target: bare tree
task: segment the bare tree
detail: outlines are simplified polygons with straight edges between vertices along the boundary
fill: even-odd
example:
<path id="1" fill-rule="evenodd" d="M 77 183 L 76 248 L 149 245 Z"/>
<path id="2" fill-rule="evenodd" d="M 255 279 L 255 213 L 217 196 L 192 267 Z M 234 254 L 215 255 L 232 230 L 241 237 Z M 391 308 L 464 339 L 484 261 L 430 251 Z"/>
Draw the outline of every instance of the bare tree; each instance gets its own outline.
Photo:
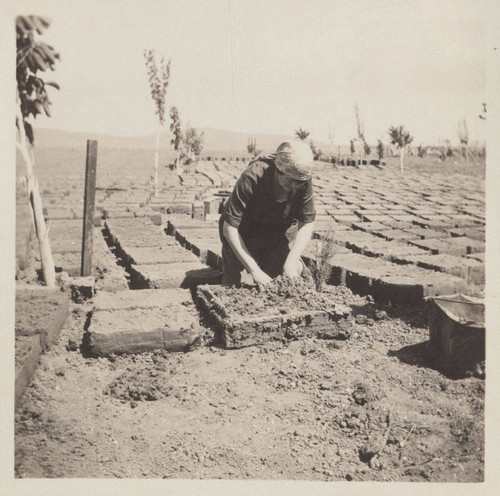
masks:
<path id="1" fill-rule="evenodd" d="M 467 123 L 465 119 L 458 122 L 457 129 L 457 133 L 459 138 L 461 151 L 461 156 L 465 157 L 467 165 L 469 164 L 469 152 L 468 148 L 469 136 L 468 132 Z"/>
<path id="2" fill-rule="evenodd" d="M 390 136 L 391 144 L 396 145 L 400 152 L 400 165 L 401 173 L 405 172 L 404 171 L 404 160 L 405 150 L 408 145 L 413 141 L 413 137 L 411 136 L 409 132 L 404 129 L 404 126 L 400 126 L 396 127 L 391 126 L 388 132 L 389 136 Z"/>
<path id="3" fill-rule="evenodd" d="M 254 158 L 255 157 L 258 156 L 261 152 L 262 150 L 257 149 L 256 138 L 249 138 L 247 146 L 248 153 L 252 154 Z"/>
<path id="4" fill-rule="evenodd" d="M 381 160 L 384 158 L 384 145 L 383 143 L 379 138 L 376 149 L 377 151 L 377 155 L 380 161 Z"/>
<path id="5" fill-rule="evenodd" d="M 152 97 L 156 106 L 156 114 L 159 120 L 159 126 L 157 131 L 156 142 L 155 162 L 154 163 L 155 174 L 154 178 L 155 182 L 155 197 L 158 193 L 158 162 L 160 135 L 161 129 L 164 125 L 165 121 L 166 95 L 170 74 L 170 60 L 167 60 L 162 56 L 158 66 L 156 59 L 156 53 L 154 49 L 144 50 L 144 56 L 146 60 L 146 65 Z"/>
<path id="6" fill-rule="evenodd" d="M 482 103 L 482 106 L 483 108 L 481 112 L 478 117 L 482 120 L 486 120 L 487 109 L 486 104 L 487 103 Z"/>
<path id="7" fill-rule="evenodd" d="M 316 160 L 320 160 L 323 155 L 323 153 L 321 149 L 317 148 L 316 147 L 311 139 L 310 143 L 310 147 L 313 154 L 313 159 Z"/>
<path id="8" fill-rule="evenodd" d="M 360 150 L 360 164 L 362 164 L 364 157 L 364 153 L 366 153 L 366 147 L 367 147 L 365 138 L 364 133 L 365 132 L 364 128 L 364 124 L 361 119 L 359 112 L 358 106 L 359 105 L 355 104 L 355 111 L 357 126 L 357 140 L 361 143 Z"/>
<path id="9" fill-rule="evenodd" d="M 329 124 L 329 132 L 328 136 L 329 142 L 329 149 L 330 161 L 331 159 L 333 163 L 334 161 L 333 153 L 334 141 L 334 135 L 331 129 L 331 127 Z"/>
<path id="10" fill-rule="evenodd" d="M 42 202 L 38 182 L 34 174 L 34 134 L 32 126 L 29 120 L 31 115 L 34 118 L 43 111 L 50 118 L 50 108 L 51 102 L 46 91 L 46 86 L 50 86 L 60 89 L 55 82 L 45 82 L 39 75 L 39 71 L 54 70 L 56 61 L 60 59 L 60 55 L 49 45 L 35 39 L 35 33 L 41 35 L 50 25 L 50 20 L 44 17 L 34 16 L 17 16 L 16 21 L 16 76 L 17 80 L 16 97 L 16 145 L 23 157 L 27 170 L 27 186 L 33 225 L 35 229 L 39 245 L 43 279 L 46 285 L 50 287 L 55 287 L 55 269 L 48 235 L 49 231 L 44 221 Z"/>
<path id="11" fill-rule="evenodd" d="M 248 153 L 253 154 L 255 157 L 256 147 L 256 138 L 248 138 L 248 140 L 247 149 Z"/>
<path id="12" fill-rule="evenodd" d="M 471 146 L 468 142 L 469 151 L 473 158 L 476 165 L 479 159 L 486 160 L 486 150 L 485 146 L 480 144 L 477 139 Z M 482 109 L 478 117 L 481 123 L 486 123 L 487 117 L 487 104 L 482 102 Z"/>

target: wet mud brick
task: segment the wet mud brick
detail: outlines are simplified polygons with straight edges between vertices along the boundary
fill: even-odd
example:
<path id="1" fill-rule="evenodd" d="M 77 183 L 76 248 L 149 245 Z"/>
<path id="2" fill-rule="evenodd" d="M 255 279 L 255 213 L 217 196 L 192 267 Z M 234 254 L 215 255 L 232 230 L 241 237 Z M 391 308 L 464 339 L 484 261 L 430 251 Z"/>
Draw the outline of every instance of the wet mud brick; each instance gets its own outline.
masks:
<path id="1" fill-rule="evenodd" d="M 333 219 L 337 222 L 349 227 L 355 222 L 359 221 L 359 217 L 354 214 L 344 214 L 332 213 L 331 215 Z"/>
<path id="2" fill-rule="evenodd" d="M 372 233 L 378 230 L 387 229 L 387 225 L 383 224 L 380 222 L 364 222 L 360 221 L 362 222 L 356 222 L 352 224 L 352 229 L 357 230 L 363 231 L 368 233 Z"/>
<path id="3" fill-rule="evenodd" d="M 432 229 L 428 229 L 416 226 L 411 226 L 403 229 L 403 231 L 414 234 L 416 237 L 412 239 L 445 239 L 450 237 L 450 233 L 446 231 L 442 230 L 441 231 Z"/>
<path id="4" fill-rule="evenodd" d="M 100 274 L 95 284 L 96 291 L 117 291 L 124 290 L 128 288 L 128 283 L 124 272 L 121 266 L 118 270 L 105 271 L 101 274 Z"/>
<path id="5" fill-rule="evenodd" d="M 42 353 L 42 349 L 40 339 L 38 335 L 34 336 L 15 336 L 15 408 L 18 404 L 30 382 L 38 366 L 40 357 Z"/>
<path id="6" fill-rule="evenodd" d="M 81 220 L 58 220 L 60 221 L 53 220 L 50 225 L 49 238 L 51 241 L 51 247 L 53 242 L 61 239 L 69 239 L 81 242 L 82 236 L 82 224 Z"/>
<path id="7" fill-rule="evenodd" d="M 451 255 L 412 255 L 405 257 L 405 260 L 423 268 L 443 272 L 465 279 L 467 283 L 484 284 L 485 280 L 485 264 L 477 260 L 471 258 L 459 257 Z"/>
<path id="8" fill-rule="evenodd" d="M 69 299 L 68 294 L 57 289 L 51 289 L 43 287 L 40 289 L 18 289 L 16 292 L 15 315 L 15 327 L 16 335 L 21 336 L 26 336 L 39 335 L 44 349 L 48 348 L 51 343 L 65 323 L 69 310 Z"/>
<path id="9" fill-rule="evenodd" d="M 143 248 L 147 247 L 151 248 L 177 246 L 180 244 L 171 236 L 166 236 L 164 232 L 158 233 L 141 232 L 140 235 L 128 232 L 112 236 L 113 243 L 116 246 L 125 250 L 132 247 L 139 247 Z"/>
<path id="10" fill-rule="evenodd" d="M 192 202 L 176 198 L 172 202 L 161 207 L 160 210 L 162 212 L 176 214 L 181 214 L 192 215 Z"/>
<path id="11" fill-rule="evenodd" d="M 57 272 L 61 272 L 62 271 L 67 272 L 72 276 L 77 276 L 80 274 L 81 260 L 81 252 L 54 252 L 53 255 L 54 264 Z"/>
<path id="12" fill-rule="evenodd" d="M 379 238 L 375 238 L 361 242 L 347 242 L 346 247 L 354 252 L 371 257 L 381 257 L 391 261 L 397 261 L 400 263 L 409 263 L 404 261 L 405 256 L 410 255 L 416 255 L 420 254 L 424 255 L 430 253 L 422 249 L 399 241 L 389 241 Z"/>
<path id="13" fill-rule="evenodd" d="M 343 231 L 350 230 L 350 227 L 344 224 L 337 222 L 331 217 L 328 219 L 323 219 L 315 220 L 314 225 L 314 230 L 313 237 L 318 238 L 325 237 L 331 235 L 335 236 Z"/>
<path id="14" fill-rule="evenodd" d="M 363 213 L 362 217 L 362 221 L 365 222 L 378 222 L 383 224 L 384 225 L 390 225 L 394 220 L 390 217 L 388 215 L 382 214 L 376 214 L 370 213 L 372 214 Z M 359 217 L 358 215 L 356 221 L 359 222 Z"/>
<path id="15" fill-rule="evenodd" d="M 54 289 L 43 288 L 35 290 L 22 289 L 16 291 L 15 315 L 15 334 L 16 338 L 15 359 L 15 402 L 19 401 L 27 387 L 37 367 L 41 353 L 50 347 L 59 334 L 67 318 L 69 311 L 69 297 L 67 293 Z"/>
<path id="16" fill-rule="evenodd" d="M 412 240 L 408 241 L 412 244 L 421 248 L 430 250 L 432 254 L 446 254 L 459 256 L 479 252 L 484 252 L 485 244 L 483 242 L 462 237 L 451 237 L 444 239 Z"/>
<path id="17" fill-rule="evenodd" d="M 96 297 L 89 330 L 90 344 L 92 351 L 98 355 L 103 355 L 129 353 L 138 353 L 160 349 L 179 352 L 186 351 L 199 339 L 202 331 L 199 325 L 199 316 L 191 297 L 190 291 L 183 289 L 166 289 L 162 290 L 125 291 L 114 293 L 99 293 Z"/>
<path id="18" fill-rule="evenodd" d="M 81 270 L 81 234 L 78 243 L 79 243 L 79 247 L 76 249 L 70 245 L 68 245 L 68 249 L 59 251 L 55 250 L 53 253 L 54 264 L 57 272 L 65 271 L 71 276 L 76 277 L 80 276 Z M 99 229 L 95 229 L 93 233 L 93 243 L 99 243 L 102 238 L 102 234 Z M 96 261 L 98 257 L 98 250 L 96 250 L 92 260 L 92 265 L 93 269 L 91 273 L 95 273 Z"/>
<path id="19" fill-rule="evenodd" d="M 119 244 L 123 246 L 135 246 L 150 247 L 164 245 L 173 245 L 178 244 L 173 240 L 168 238 L 163 231 L 162 227 L 154 225 L 149 218 L 137 218 L 107 219 L 105 225 L 105 233 L 110 237 L 113 244 Z"/>
<path id="20" fill-rule="evenodd" d="M 463 237 L 454 237 L 450 239 L 452 246 L 456 249 L 461 249 L 462 250 L 461 254 L 465 255 L 466 254 L 481 253 L 485 253 L 485 242 L 480 240 L 476 240 L 465 236 Z"/>
<path id="21" fill-rule="evenodd" d="M 333 240 L 336 245 L 345 246 L 349 243 L 353 243 L 358 242 L 358 243 L 371 242 L 379 240 L 377 237 L 369 233 L 358 230 L 347 229 L 343 231 L 337 231 L 333 233 Z"/>
<path id="22" fill-rule="evenodd" d="M 148 289 L 138 291 L 127 290 L 114 293 L 104 292 L 100 293 L 95 297 L 93 311 L 105 311 L 131 309 L 143 309 L 158 308 L 165 305 L 170 306 L 191 306 L 193 302 L 189 289 L 166 289 L 162 290 Z"/>
<path id="23" fill-rule="evenodd" d="M 153 289 L 178 288 L 192 288 L 204 284 L 220 284 L 222 279 L 222 275 L 220 271 L 210 268 L 198 261 L 193 263 L 178 263 L 160 264 L 138 265 L 131 265 L 130 270 L 131 280 L 136 287 Z"/>
<path id="24" fill-rule="evenodd" d="M 81 253 L 81 234 L 79 239 L 75 237 L 74 239 L 67 238 L 63 238 L 57 239 L 50 241 L 50 244 L 52 253 Z"/>
<path id="25" fill-rule="evenodd" d="M 475 239 L 476 240 L 485 242 L 485 232 L 484 228 L 480 228 L 476 229 L 466 227 L 468 228 L 459 228 L 451 229 L 449 232 L 452 237 L 460 237 L 465 236 L 471 239 Z"/>
<path id="26" fill-rule="evenodd" d="M 141 265 L 160 264 L 183 263 L 199 263 L 198 257 L 178 244 L 177 246 L 142 247 L 125 247 L 123 252 L 126 252 L 125 262 L 130 264 Z"/>
<path id="27" fill-rule="evenodd" d="M 221 251 L 222 247 L 217 226 L 213 225 L 212 227 L 206 228 L 183 228 L 180 230 L 176 230 L 175 236 L 181 244 L 194 253 L 203 262 L 213 268 L 222 269 Z"/>
<path id="28" fill-rule="evenodd" d="M 133 218 L 134 215 L 127 206 L 123 205 L 124 206 L 112 206 L 114 207 L 107 206 L 103 207 L 102 212 L 102 217 L 105 219 L 113 218 L 114 219 L 129 218 Z"/>
<path id="29" fill-rule="evenodd" d="M 67 220 L 73 220 L 78 218 L 82 216 L 80 212 L 79 217 L 75 210 L 71 208 L 61 208 L 49 206 L 47 209 L 47 218 L 52 221 Z"/>
<path id="30" fill-rule="evenodd" d="M 455 293 L 466 290 L 467 284 L 463 279 L 450 275 L 423 269 L 410 265 L 401 265 L 378 258 L 374 258 L 356 254 L 337 254 L 330 258 L 329 263 L 332 267 L 331 283 L 345 285 L 355 292 L 362 294 L 369 294 L 375 297 L 377 301 L 408 304 L 421 304 L 426 296 Z"/>
<path id="31" fill-rule="evenodd" d="M 204 203 L 204 215 L 206 220 L 208 214 L 209 215 L 217 214 L 219 213 L 220 205 L 221 204 L 223 200 L 219 197 L 217 197 L 213 196 L 204 200 L 203 205 Z"/>
<path id="32" fill-rule="evenodd" d="M 322 310 L 298 310 L 290 309 L 286 311 L 278 309 L 276 306 L 267 308 L 258 314 L 250 315 L 234 312 L 227 308 L 217 294 L 219 290 L 224 292 L 224 287 L 200 286 L 196 293 L 199 304 L 209 316 L 214 324 L 216 332 L 226 348 L 239 348 L 264 343 L 273 339 L 283 339 L 289 331 L 299 329 L 304 332 L 315 334 L 319 333 L 328 334 L 328 339 L 336 336 L 345 340 L 348 320 L 351 312 L 350 307 L 333 303 L 329 308 Z M 245 298 L 243 286 L 241 298 Z M 253 304 L 249 300 L 249 305 Z"/>
<path id="33" fill-rule="evenodd" d="M 403 241 L 410 240 L 417 240 L 421 238 L 414 233 L 409 232 L 401 229 L 393 229 L 387 228 L 383 229 L 374 231 L 374 235 L 380 238 L 390 241 L 394 240 L 395 241 L 399 240 Z"/>
<path id="34" fill-rule="evenodd" d="M 474 253 L 469 255 L 466 255 L 465 259 L 471 259 L 476 260 L 484 264 L 485 262 L 485 253 Z"/>
<path id="35" fill-rule="evenodd" d="M 116 257 L 111 252 L 105 241 L 101 231 L 95 229 L 93 243 L 93 256 L 95 263 L 95 275 L 97 279 L 95 285 L 96 291 L 117 291 L 129 289 L 125 271 L 123 267 L 118 265 Z"/>
<path id="36" fill-rule="evenodd" d="M 454 214 L 452 218 L 453 222 L 455 228 L 471 227 L 480 226 L 484 224 L 484 223 L 480 218 L 474 217 L 470 215 L 460 215 Z"/>
<path id="37" fill-rule="evenodd" d="M 219 224 L 215 221 L 209 221 L 193 220 L 190 216 L 184 215 L 172 215 L 167 215 L 167 234 L 174 236 L 177 231 L 181 231 L 184 229 L 193 229 L 197 228 L 202 229 L 213 228 L 217 229 Z"/>

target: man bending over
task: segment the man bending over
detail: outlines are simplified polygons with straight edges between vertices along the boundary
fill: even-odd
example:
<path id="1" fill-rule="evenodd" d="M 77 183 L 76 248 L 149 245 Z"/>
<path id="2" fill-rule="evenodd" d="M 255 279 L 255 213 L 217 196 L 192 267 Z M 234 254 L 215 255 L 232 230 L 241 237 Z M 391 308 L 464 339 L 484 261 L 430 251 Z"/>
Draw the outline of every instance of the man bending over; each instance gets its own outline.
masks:
<path id="1" fill-rule="evenodd" d="M 219 231 L 222 242 L 223 274 L 223 284 L 231 285 L 240 283 L 242 270 L 246 269 L 260 289 L 267 284 L 275 277 L 282 274 L 291 278 L 295 278 L 309 273 L 300 256 L 312 235 L 315 213 L 312 179 L 313 156 L 310 147 L 304 142 L 296 140 L 282 143 L 275 154 L 254 159 L 242 173 L 224 207 L 219 224 Z M 295 231 L 291 244 L 287 238 L 287 231 L 296 221 L 298 226 Z"/>

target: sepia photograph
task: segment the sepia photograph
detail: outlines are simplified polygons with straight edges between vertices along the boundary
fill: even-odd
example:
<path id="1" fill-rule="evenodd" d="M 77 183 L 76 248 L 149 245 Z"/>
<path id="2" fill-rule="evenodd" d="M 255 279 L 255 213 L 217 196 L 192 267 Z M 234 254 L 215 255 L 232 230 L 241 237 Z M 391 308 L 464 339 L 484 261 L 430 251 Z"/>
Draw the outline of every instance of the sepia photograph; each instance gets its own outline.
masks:
<path id="1" fill-rule="evenodd" d="M 12 165 L 5 192 L 12 237 L 9 273 L 11 319 L 4 328 L 12 380 L 6 395 L 12 412 L 7 424 L 13 440 L 9 474 L 13 487 L 36 480 L 101 479 L 100 493 L 109 481 L 206 482 L 238 482 L 253 495 L 265 490 L 243 484 L 314 483 L 328 495 L 339 482 L 369 488 L 371 483 L 411 483 L 423 492 L 441 482 L 452 491 L 481 492 L 485 482 L 486 385 L 494 356 L 486 348 L 487 283 L 486 268 L 487 169 L 491 170 L 489 131 L 494 107 L 487 81 L 489 56 L 488 18 L 493 2 L 454 0 L 282 0 L 46 1 L 9 4 L 4 37 L 9 42 L 4 72 Z M 270 494 L 278 494 L 285 486 L 273 485 Z"/>

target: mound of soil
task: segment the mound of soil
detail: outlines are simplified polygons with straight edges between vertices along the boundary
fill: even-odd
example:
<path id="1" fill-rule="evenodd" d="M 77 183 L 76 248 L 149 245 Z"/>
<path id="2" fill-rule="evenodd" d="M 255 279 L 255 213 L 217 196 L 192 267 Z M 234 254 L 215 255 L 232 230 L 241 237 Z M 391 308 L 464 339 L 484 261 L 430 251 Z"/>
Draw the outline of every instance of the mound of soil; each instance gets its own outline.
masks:
<path id="1" fill-rule="evenodd" d="M 131 356 L 133 363 L 138 365 L 133 367 L 129 366 L 110 383 L 103 391 L 103 395 L 109 395 L 124 402 L 131 401 L 131 406 L 135 407 L 137 401 L 155 401 L 166 398 L 170 395 L 173 389 L 172 376 L 172 371 L 168 364 L 167 358 L 169 354 L 163 350 L 159 350 L 153 352 L 148 355 L 137 356 L 137 361 L 135 356 Z M 113 363 L 121 364 L 123 358 L 112 354 L 108 359 Z M 146 360 L 143 359 L 147 356 Z"/>
<path id="2" fill-rule="evenodd" d="M 345 300 L 342 296 L 345 288 L 334 287 L 324 292 L 316 291 L 313 281 L 300 278 L 293 280 L 284 276 L 278 276 L 261 291 L 255 286 L 246 285 L 234 286 L 211 286 L 211 292 L 219 301 L 227 315 L 248 316 L 290 314 L 298 311 L 331 310 L 337 305 L 345 304 Z"/>
<path id="3" fill-rule="evenodd" d="M 173 388 L 167 384 L 167 375 L 164 371 L 160 371 L 156 369 L 143 368 L 135 371 L 126 371 L 113 381 L 104 392 L 118 399 L 127 401 L 131 400 L 136 401 L 155 401 L 169 396 Z"/>
<path id="4" fill-rule="evenodd" d="M 243 285 L 237 287 L 219 286 L 203 286 L 198 288 L 198 301 L 207 313 L 215 331 L 217 341 L 223 343 L 226 348 L 234 348 L 259 344 L 278 339 L 291 339 L 295 340 L 314 335 L 319 337 L 318 332 L 325 339 L 349 339 L 351 323 L 351 308 L 336 302 L 331 292 L 323 293 L 317 292 L 312 282 L 301 279 L 294 280 L 281 276 L 273 280 L 262 292 L 253 286 Z"/>

